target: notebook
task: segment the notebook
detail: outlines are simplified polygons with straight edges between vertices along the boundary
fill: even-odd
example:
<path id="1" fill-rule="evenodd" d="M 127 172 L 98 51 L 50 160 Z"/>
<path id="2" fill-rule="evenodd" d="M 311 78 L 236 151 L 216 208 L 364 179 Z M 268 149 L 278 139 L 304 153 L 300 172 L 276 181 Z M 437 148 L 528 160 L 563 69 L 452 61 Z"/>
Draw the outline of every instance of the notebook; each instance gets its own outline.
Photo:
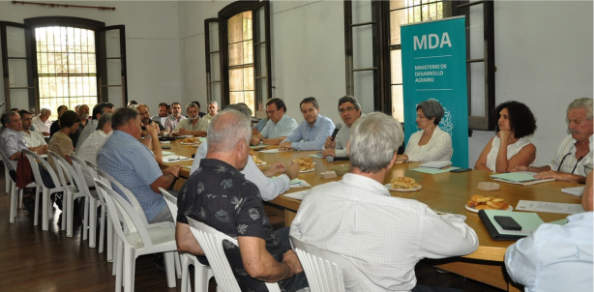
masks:
<path id="1" fill-rule="evenodd" d="M 507 173 L 492 175 L 491 176 L 494 180 L 506 183 L 521 185 L 526 186 L 543 183 L 548 182 L 556 180 L 552 178 L 550 179 L 538 179 L 533 177 L 538 173 L 532 172 L 523 171 L 521 172 L 515 172 Z"/>
<path id="2" fill-rule="evenodd" d="M 516 240 L 528 236 L 532 232 L 536 230 L 540 225 L 544 223 L 537 213 L 517 212 L 513 212 L 497 210 L 480 210 L 478 213 L 480 218 L 490 235 L 495 240 L 505 241 L 508 240 Z M 522 227 L 522 231 L 507 230 L 503 229 L 494 219 L 495 216 L 507 216 L 511 217 Z"/>
<path id="3" fill-rule="evenodd" d="M 449 168 L 452 164 L 452 162 L 450 161 L 430 161 L 432 162 L 428 162 L 421 164 L 420 165 L 421 168 L 425 168 L 444 169 Z"/>

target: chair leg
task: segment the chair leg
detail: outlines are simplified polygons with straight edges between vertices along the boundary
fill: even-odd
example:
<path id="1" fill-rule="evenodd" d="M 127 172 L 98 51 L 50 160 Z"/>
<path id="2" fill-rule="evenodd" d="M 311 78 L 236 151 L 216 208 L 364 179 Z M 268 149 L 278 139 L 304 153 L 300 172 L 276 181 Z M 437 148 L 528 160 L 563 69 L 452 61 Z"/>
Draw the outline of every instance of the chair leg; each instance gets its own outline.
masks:
<path id="1" fill-rule="evenodd" d="M 107 243 L 106 241 L 107 249 L 107 260 L 108 262 L 113 261 L 113 235 L 114 237 L 113 230 L 113 226 L 111 222 L 111 220 L 108 216 L 107 221 Z"/>
<path id="2" fill-rule="evenodd" d="M 73 194 L 69 191 L 65 191 L 66 197 L 66 210 L 62 215 L 62 230 L 66 229 L 66 236 L 68 237 L 72 237 L 73 211 Z M 66 220 L 64 220 L 64 213 L 66 216 Z"/>
<path id="3" fill-rule="evenodd" d="M 15 222 L 16 214 L 16 206 L 17 202 L 16 201 L 17 193 L 17 188 L 14 186 L 12 186 L 11 189 L 10 198 L 10 202 L 9 219 L 10 223 L 14 223 Z M 15 184 L 11 181 L 10 183 L 13 184 Z"/>
<path id="4" fill-rule="evenodd" d="M 38 225 L 39 209 L 39 201 L 40 203 L 39 190 L 40 186 L 37 186 L 35 189 L 35 201 L 34 220 L 34 226 L 36 226 Z"/>
<path id="5" fill-rule="evenodd" d="M 182 292 L 189 292 L 191 288 L 189 276 L 189 257 L 186 255 L 180 254 L 182 269 L 181 291 Z"/>
<path id="6" fill-rule="evenodd" d="M 23 203 L 23 195 L 24 191 L 23 189 L 19 189 L 19 200 L 17 205 L 18 207 L 18 209 L 22 209 L 24 205 L 23 205 L 22 201 Z"/>
<path id="7" fill-rule="evenodd" d="M 91 198 L 86 196 L 81 198 L 83 201 L 84 199 L 84 210 L 83 225 L 83 229 L 82 227 L 83 235 L 82 233 L 83 240 L 87 240 L 88 239 L 88 235 L 89 229 L 88 231 L 89 223 L 89 206 L 91 202 Z"/>
<path id="8" fill-rule="evenodd" d="M 125 245 L 124 250 L 123 262 L 124 278 L 124 292 L 132 292 L 133 290 L 133 284 L 134 280 L 132 272 L 133 271 L 133 267 L 132 267 L 135 263 L 132 252 L 133 252 L 131 248 Z"/>
<path id="9" fill-rule="evenodd" d="M 100 223 L 99 246 L 98 253 L 103 253 L 105 244 L 104 241 L 105 241 L 106 227 L 106 216 L 105 207 L 102 203 L 101 207 L 100 216 Z"/>
<path id="10" fill-rule="evenodd" d="M 182 275 L 181 266 L 180 256 L 178 252 L 174 252 L 174 254 L 175 270 L 177 277 L 177 279 L 181 279 Z"/>
<path id="11" fill-rule="evenodd" d="M 49 204 L 50 198 L 49 191 L 47 188 L 43 187 L 42 194 L 42 230 L 47 231 L 48 229 L 48 223 L 49 217 L 48 213 L 49 209 Z"/>
<path id="12" fill-rule="evenodd" d="M 97 202 L 95 199 L 91 198 L 86 198 L 89 200 L 88 207 L 89 208 L 88 217 L 85 213 L 85 218 L 89 217 L 88 218 L 89 228 L 88 233 L 89 231 L 89 247 L 91 248 L 95 248 L 96 246 L 96 238 L 97 206 Z"/>
<path id="13" fill-rule="evenodd" d="M 166 270 L 167 282 L 169 288 L 175 288 L 176 286 L 175 272 L 174 259 L 174 252 L 165 252 L 164 254 L 165 266 Z"/>
<path id="14" fill-rule="evenodd" d="M 122 272 L 122 268 L 123 260 L 122 262 L 123 254 L 123 248 L 118 242 L 118 245 L 116 249 L 116 258 L 113 262 L 113 269 L 116 273 L 115 272 L 116 280 L 116 287 L 115 291 L 117 292 L 121 292 L 122 284 L 122 280 L 123 276 Z"/>
<path id="15" fill-rule="evenodd" d="M 10 195 L 11 193 L 11 185 L 7 183 L 5 185 L 6 194 Z M 7 182 L 9 177 L 10 179 L 10 174 L 8 168 L 5 167 L 5 179 Z M 7 163 L 9 162 L 5 162 L 3 163 Z"/>

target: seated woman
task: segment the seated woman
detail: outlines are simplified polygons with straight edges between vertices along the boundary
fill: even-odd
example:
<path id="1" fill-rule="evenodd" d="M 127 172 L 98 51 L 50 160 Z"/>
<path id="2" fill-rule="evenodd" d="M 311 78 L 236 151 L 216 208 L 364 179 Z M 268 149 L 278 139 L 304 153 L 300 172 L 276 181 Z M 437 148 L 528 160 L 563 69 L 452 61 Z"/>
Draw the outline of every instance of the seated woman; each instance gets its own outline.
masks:
<path id="1" fill-rule="evenodd" d="M 536 148 L 527 137 L 533 134 L 537 128 L 535 119 L 532 113 L 528 107 L 522 103 L 514 101 L 510 101 L 501 104 L 493 111 L 493 118 L 498 118 L 498 123 L 496 129 L 497 133 L 485 147 L 475 165 L 475 169 L 496 172 L 500 173 L 509 171 L 516 166 L 529 165 L 535 160 L 536 154 Z"/>
<path id="2" fill-rule="evenodd" d="M 404 154 L 397 156 L 397 162 L 410 161 L 418 161 L 422 162 L 435 161 L 449 161 L 453 153 L 452 144 L 450 135 L 439 128 L 439 124 L 444 115 L 444 110 L 440 103 L 434 100 L 426 100 L 417 105 L 417 113 L 416 124 L 421 130 L 411 135 L 408 141 Z"/>

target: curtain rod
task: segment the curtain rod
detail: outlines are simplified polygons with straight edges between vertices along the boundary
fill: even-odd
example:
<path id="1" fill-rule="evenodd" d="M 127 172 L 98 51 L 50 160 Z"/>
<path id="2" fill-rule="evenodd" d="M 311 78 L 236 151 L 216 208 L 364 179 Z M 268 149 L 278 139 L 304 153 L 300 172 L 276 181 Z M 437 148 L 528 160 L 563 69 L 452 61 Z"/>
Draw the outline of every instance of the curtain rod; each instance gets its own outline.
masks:
<path id="1" fill-rule="evenodd" d="M 54 8 L 60 7 L 69 8 L 89 8 L 101 10 L 111 10 L 113 11 L 117 9 L 114 7 L 91 6 L 76 5 L 66 4 L 46 3 L 35 2 L 19 1 L 12 1 L 13 4 L 22 4 L 22 5 L 26 4 L 44 6 L 42 7 L 48 6 Z"/>

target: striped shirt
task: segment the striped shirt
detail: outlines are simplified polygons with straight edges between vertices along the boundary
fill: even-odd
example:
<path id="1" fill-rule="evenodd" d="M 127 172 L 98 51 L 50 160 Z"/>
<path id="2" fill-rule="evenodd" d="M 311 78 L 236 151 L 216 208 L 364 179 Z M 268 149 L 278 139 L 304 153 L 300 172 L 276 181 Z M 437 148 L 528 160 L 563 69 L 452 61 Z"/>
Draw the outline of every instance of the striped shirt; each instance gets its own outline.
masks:
<path id="1" fill-rule="evenodd" d="M 589 141 L 589 152 L 578 161 L 579 158 L 575 157 L 576 150 L 575 143 L 577 142 L 570 133 L 563 141 L 559 147 L 555 156 L 549 165 L 552 170 L 578 175 L 584 177 L 592 171 L 593 163 L 593 136 L 590 136 Z"/>
<path id="2" fill-rule="evenodd" d="M 176 129 L 178 123 L 182 120 L 186 119 L 187 118 L 181 115 L 180 114 L 179 119 L 176 119 L 173 115 L 169 115 L 165 121 L 165 126 L 164 124 L 165 129 L 171 132 Z"/>
<path id="3" fill-rule="evenodd" d="M 152 220 L 167 206 L 162 195 L 153 191 L 150 186 L 155 181 L 164 174 L 163 173 L 149 149 L 132 136 L 125 132 L 116 129 L 98 152 L 97 161 L 98 168 L 106 172 L 128 189 L 135 195 L 141 206 L 145 214 L 148 222 Z M 125 197 L 119 189 L 115 188 L 121 195 Z"/>

